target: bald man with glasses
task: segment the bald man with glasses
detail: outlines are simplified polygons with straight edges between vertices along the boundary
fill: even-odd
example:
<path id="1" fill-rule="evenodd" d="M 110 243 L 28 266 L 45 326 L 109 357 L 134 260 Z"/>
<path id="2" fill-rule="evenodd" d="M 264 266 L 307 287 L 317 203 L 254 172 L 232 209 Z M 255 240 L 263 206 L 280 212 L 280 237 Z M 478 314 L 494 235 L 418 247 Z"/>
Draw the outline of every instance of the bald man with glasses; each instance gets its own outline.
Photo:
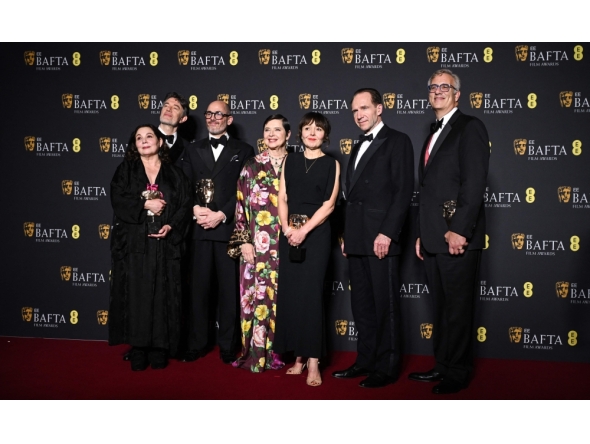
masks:
<path id="1" fill-rule="evenodd" d="M 234 228 L 234 216 L 236 201 L 237 180 L 246 160 L 254 156 L 253 147 L 230 136 L 227 131 L 233 120 L 229 107 L 224 101 L 213 101 L 204 114 L 209 135 L 204 139 L 191 144 L 186 148 L 182 163 L 183 170 L 192 182 L 194 191 L 194 202 L 193 213 L 195 221 L 193 229 L 189 271 L 190 275 L 190 285 L 188 315 L 189 334 L 184 362 L 192 362 L 205 355 L 210 345 L 209 333 L 215 323 L 214 310 L 210 309 L 213 301 L 218 300 L 218 321 L 217 342 L 223 362 L 229 364 L 235 359 L 236 346 L 239 338 L 238 315 L 238 298 L 239 300 L 237 262 L 227 255 L 227 245 Z M 196 189 L 202 179 L 210 179 L 214 186 L 207 191 L 214 194 L 211 202 L 204 202 Z"/>

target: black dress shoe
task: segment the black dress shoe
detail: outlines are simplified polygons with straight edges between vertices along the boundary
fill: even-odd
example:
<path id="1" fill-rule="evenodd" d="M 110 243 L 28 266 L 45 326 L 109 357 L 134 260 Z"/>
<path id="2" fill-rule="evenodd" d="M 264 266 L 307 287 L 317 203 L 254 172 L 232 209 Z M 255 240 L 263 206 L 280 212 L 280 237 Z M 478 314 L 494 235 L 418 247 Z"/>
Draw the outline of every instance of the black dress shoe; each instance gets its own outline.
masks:
<path id="1" fill-rule="evenodd" d="M 145 370 L 148 366 L 148 360 L 146 351 L 142 349 L 137 348 L 133 348 L 130 352 L 130 358 L 129 360 L 131 364 L 131 371 L 141 371 Z"/>
<path id="2" fill-rule="evenodd" d="M 437 394 L 447 394 L 456 393 L 463 389 L 467 387 L 465 384 L 450 380 L 444 380 L 432 388 L 432 393 Z"/>
<path id="3" fill-rule="evenodd" d="M 363 376 L 368 376 L 369 372 L 367 369 L 360 367 L 354 364 L 352 366 L 344 370 L 336 371 L 332 373 L 332 376 L 336 378 L 340 378 L 344 379 L 355 378 Z"/>
<path id="4" fill-rule="evenodd" d="M 235 353 L 227 351 L 221 350 L 220 353 L 220 357 L 222 361 L 226 364 L 230 364 L 235 361 Z"/>
<path id="5" fill-rule="evenodd" d="M 131 349 L 127 351 L 123 356 L 123 360 L 125 361 L 129 361 L 130 359 L 131 353 Z"/>
<path id="6" fill-rule="evenodd" d="M 383 373 L 379 372 L 373 372 L 365 379 L 359 383 L 359 386 L 365 388 L 379 388 L 387 386 L 387 385 L 395 383 L 397 379 L 396 377 L 391 377 Z"/>
<path id="7" fill-rule="evenodd" d="M 148 352 L 148 360 L 152 369 L 164 369 L 167 365 L 168 361 L 167 356 L 167 350 L 161 349 L 155 348 L 157 349 L 150 349 Z"/>
<path id="8" fill-rule="evenodd" d="M 427 372 L 418 372 L 410 373 L 408 377 L 411 380 L 422 382 L 435 382 L 443 380 L 443 374 L 436 372 L 434 369 Z"/>
<path id="9" fill-rule="evenodd" d="M 203 351 L 199 350 L 190 350 L 188 351 L 187 351 L 182 359 L 182 362 L 192 362 L 204 356 L 204 355 Z"/>

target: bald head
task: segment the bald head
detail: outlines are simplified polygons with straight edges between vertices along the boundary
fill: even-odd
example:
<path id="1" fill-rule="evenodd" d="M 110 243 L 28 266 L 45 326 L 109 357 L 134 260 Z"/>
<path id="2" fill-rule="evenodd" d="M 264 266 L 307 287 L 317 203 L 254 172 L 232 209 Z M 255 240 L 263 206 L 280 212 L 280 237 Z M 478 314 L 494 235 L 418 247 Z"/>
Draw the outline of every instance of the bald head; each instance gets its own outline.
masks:
<path id="1" fill-rule="evenodd" d="M 226 133 L 228 126 L 232 124 L 233 118 L 230 114 L 230 109 L 227 103 L 218 100 L 210 103 L 207 109 L 206 113 L 212 113 L 210 118 L 206 118 L 206 124 L 209 132 L 212 136 L 219 137 Z M 213 114 L 218 113 L 224 114 L 221 119 L 217 119 Z"/>

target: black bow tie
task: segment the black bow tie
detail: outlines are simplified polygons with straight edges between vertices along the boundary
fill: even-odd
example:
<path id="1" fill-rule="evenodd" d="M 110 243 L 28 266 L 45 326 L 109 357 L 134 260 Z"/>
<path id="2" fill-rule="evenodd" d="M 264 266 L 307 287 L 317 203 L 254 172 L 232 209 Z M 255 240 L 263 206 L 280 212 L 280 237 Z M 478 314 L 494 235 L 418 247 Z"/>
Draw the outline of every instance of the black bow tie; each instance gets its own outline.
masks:
<path id="1" fill-rule="evenodd" d="M 365 141 L 371 142 L 373 139 L 373 134 L 363 134 L 359 136 L 359 141 L 361 144 Z"/>
<path id="2" fill-rule="evenodd" d="M 174 143 L 174 135 L 163 135 L 163 136 L 165 140 L 168 144 L 173 145 Z"/>
<path id="3" fill-rule="evenodd" d="M 223 145 L 223 146 L 227 145 L 227 140 L 228 140 L 226 135 L 224 135 L 218 139 L 214 138 L 212 138 L 210 139 L 210 143 L 213 148 L 217 148 L 219 144 Z"/>
<path id="4" fill-rule="evenodd" d="M 444 118 L 443 118 L 439 120 L 438 121 L 437 119 L 435 123 L 432 123 L 430 129 L 431 133 L 434 133 L 438 131 L 438 129 L 442 128 L 442 126 Z"/>

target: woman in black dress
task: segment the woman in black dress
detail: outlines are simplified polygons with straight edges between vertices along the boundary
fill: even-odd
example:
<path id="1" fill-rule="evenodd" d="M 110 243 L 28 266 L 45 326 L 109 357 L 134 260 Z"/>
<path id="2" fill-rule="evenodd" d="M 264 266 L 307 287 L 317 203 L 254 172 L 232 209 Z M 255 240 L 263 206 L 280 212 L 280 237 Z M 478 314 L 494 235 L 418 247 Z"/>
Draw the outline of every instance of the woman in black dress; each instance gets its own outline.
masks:
<path id="1" fill-rule="evenodd" d="M 182 171 L 168 162 L 167 148 L 160 133 L 154 125 L 146 124 L 136 128 L 129 143 L 125 159 L 118 167 L 111 182 L 111 201 L 114 212 L 114 220 L 111 244 L 112 270 L 109 316 L 109 344 L 114 345 L 126 343 L 132 346 L 130 357 L 132 370 L 144 370 L 150 363 L 152 368 L 164 368 L 167 363 L 167 355 L 176 353 L 180 336 L 181 308 L 181 294 L 180 257 L 187 226 L 192 216 L 192 197 L 190 183 Z"/>
<path id="2" fill-rule="evenodd" d="M 318 386 L 322 384 L 318 358 L 324 354 L 325 349 L 323 313 L 323 285 L 330 255 L 330 224 L 325 222 L 334 209 L 339 188 L 340 165 L 334 158 L 325 155 L 321 149 L 323 142 L 329 143 L 330 123 L 321 113 L 310 112 L 303 116 L 299 124 L 299 137 L 305 148 L 304 152 L 291 154 L 285 160 L 279 188 L 279 215 L 282 227 L 279 253 L 280 261 L 279 286 L 281 290 L 281 304 L 276 316 L 275 351 L 279 353 L 293 351 L 297 357 L 295 364 L 286 373 L 292 375 L 301 374 L 307 365 L 308 369 L 307 385 Z M 298 225 L 296 219 L 306 221 L 302 226 Z"/>

